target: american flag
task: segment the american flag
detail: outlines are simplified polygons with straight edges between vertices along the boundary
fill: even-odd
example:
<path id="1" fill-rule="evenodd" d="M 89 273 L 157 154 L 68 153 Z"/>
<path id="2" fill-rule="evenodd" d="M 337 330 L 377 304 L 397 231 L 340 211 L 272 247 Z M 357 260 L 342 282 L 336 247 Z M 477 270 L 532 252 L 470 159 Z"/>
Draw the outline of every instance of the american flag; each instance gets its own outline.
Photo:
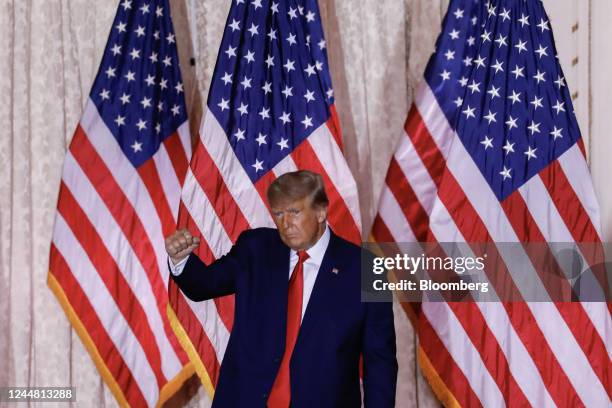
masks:
<path id="1" fill-rule="evenodd" d="M 585 158 L 583 144 L 566 83 L 557 58 L 550 22 L 539 0 L 505 1 L 452 0 L 437 43 L 389 168 L 372 234 L 380 242 L 600 242 L 599 211 Z M 612 327 L 607 303 L 525 303 L 422 303 L 416 322 L 419 339 L 419 362 L 434 391 L 446 405 L 477 406 L 609 406 L 612 389 L 610 350 Z M 526 250 L 523 270 L 509 269 L 506 276 L 520 294 L 531 286 L 544 286 L 536 268 L 538 261 Z M 589 264 L 589 254 L 581 254 Z M 497 255 L 504 262 L 502 249 Z"/>
<path id="2" fill-rule="evenodd" d="M 167 400 L 193 372 L 193 368 L 170 326 L 166 313 L 168 274 L 164 238 L 175 229 L 182 185 L 191 155 L 191 145 L 175 38 L 168 0 L 123 0 L 119 5 L 100 66 L 83 113 L 66 154 L 51 247 L 48 282 L 87 349 L 104 379 L 120 405 L 154 406 Z"/>
<path id="3" fill-rule="evenodd" d="M 207 264 L 227 252 L 243 230 L 256 227 L 274 227 L 265 199 L 267 187 L 278 175 L 299 169 L 312 170 L 322 175 L 330 202 L 328 222 L 337 234 L 354 242 L 360 242 L 360 217 L 356 186 L 342 153 L 340 128 L 334 106 L 334 95 L 329 72 L 326 48 L 317 0 L 268 1 L 264 0 L 234 0 L 231 5 L 212 80 L 205 114 L 200 129 L 200 138 L 191 161 L 182 195 L 179 223 L 204 239 L 196 252 Z M 208 391 L 212 394 L 233 322 L 233 296 L 200 303 L 190 302 L 171 282 L 170 294 L 172 307 L 169 311 L 173 325 Z"/>

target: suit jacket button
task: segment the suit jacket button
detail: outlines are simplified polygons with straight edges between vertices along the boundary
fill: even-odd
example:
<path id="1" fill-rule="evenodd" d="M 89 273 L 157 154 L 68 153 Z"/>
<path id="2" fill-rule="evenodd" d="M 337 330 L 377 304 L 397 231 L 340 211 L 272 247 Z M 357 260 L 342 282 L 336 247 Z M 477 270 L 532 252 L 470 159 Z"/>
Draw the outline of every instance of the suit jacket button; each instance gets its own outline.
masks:
<path id="1" fill-rule="evenodd" d="M 265 393 L 263 395 L 262 393 L 262 398 L 265 399 L 267 399 L 268 395 L 269 394 Z"/>

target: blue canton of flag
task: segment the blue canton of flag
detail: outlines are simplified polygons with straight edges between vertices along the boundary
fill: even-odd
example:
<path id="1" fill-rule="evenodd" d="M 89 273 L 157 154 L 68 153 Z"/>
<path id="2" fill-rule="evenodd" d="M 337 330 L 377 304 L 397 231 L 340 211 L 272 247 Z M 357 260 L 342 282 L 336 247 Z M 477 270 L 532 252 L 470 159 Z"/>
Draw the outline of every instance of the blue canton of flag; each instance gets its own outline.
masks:
<path id="1" fill-rule="evenodd" d="M 102 60 L 101 65 L 90 95 L 106 125 L 118 142 L 127 158 L 136 168 L 153 156 L 163 141 L 174 133 L 180 125 L 187 120 L 175 35 L 173 30 L 168 0 L 139 1 L 123 0 L 120 4 Z"/>
<path id="2" fill-rule="evenodd" d="M 460 0 L 454 1 L 443 25 L 446 29 L 436 44 L 437 52 L 428 65 L 425 77 L 449 122 L 497 196 L 501 201 L 574 145 L 581 138 L 569 94 L 557 56 L 549 20 L 539 0 L 520 1 L 506 0 L 484 2 Z"/>
<path id="3" fill-rule="evenodd" d="M 327 121 L 333 101 L 333 92 L 327 64 L 326 45 L 316 0 L 267 1 L 263 0 L 234 0 L 231 6 L 211 85 L 208 101 L 208 107 L 222 126 L 236 155 L 252 181 L 256 182 L 279 162 L 293 151 L 309 134 Z"/>

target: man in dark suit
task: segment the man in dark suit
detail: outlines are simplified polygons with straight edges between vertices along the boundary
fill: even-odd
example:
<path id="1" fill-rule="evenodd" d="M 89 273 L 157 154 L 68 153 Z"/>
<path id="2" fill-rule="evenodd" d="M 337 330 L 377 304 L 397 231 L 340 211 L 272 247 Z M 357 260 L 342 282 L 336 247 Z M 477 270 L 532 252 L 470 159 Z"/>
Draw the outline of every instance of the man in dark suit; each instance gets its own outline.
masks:
<path id="1" fill-rule="evenodd" d="M 235 315 L 234 324 L 223 360 L 213 405 L 217 407 L 361 407 L 359 361 L 363 355 L 363 400 L 366 407 L 390 407 L 394 406 L 397 371 L 396 351 L 392 307 L 390 303 L 361 303 L 360 265 L 361 255 L 359 247 L 335 235 L 326 224 L 328 201 L 320 175 L 305 170 L 285 174 L 275 180 L 268 189 L 268 200 L 277 229 L 259 228 L 243 232 L 229 253 L 207 266 L 192 252 L 200 242 L 186 230 L 179 230 L 166 239 L 172 278 L 190 300 L 199 301 L 235 293 Z"/>

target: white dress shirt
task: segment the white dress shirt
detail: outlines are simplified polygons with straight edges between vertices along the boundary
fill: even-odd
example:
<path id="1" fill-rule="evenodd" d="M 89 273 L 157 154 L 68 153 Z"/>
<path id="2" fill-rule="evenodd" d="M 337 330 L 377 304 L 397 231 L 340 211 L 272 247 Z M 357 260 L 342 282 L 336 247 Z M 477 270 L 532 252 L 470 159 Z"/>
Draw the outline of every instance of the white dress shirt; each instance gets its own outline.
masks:
<path id="1" fill-rule="evenodd" d="M 309 300 L 318 274 L 319 269 L 330 240 L 330 231 L 328 226 L 326 225 L 324 233 L 314 245 L 306 251 L 309 257 L 304 263 L 303 278 L 303 287 L 302 320 Z M 178 276 L 183 270 L 188 259 L 188 255 L 174 266 L 170 258 L 168 263 L 172 274 Z M 288 279 L 290 278 L 295 266 L 298 261 L 298 255 L 296 250 L 290 249 L 290 262 L 288 270 Z"/>

